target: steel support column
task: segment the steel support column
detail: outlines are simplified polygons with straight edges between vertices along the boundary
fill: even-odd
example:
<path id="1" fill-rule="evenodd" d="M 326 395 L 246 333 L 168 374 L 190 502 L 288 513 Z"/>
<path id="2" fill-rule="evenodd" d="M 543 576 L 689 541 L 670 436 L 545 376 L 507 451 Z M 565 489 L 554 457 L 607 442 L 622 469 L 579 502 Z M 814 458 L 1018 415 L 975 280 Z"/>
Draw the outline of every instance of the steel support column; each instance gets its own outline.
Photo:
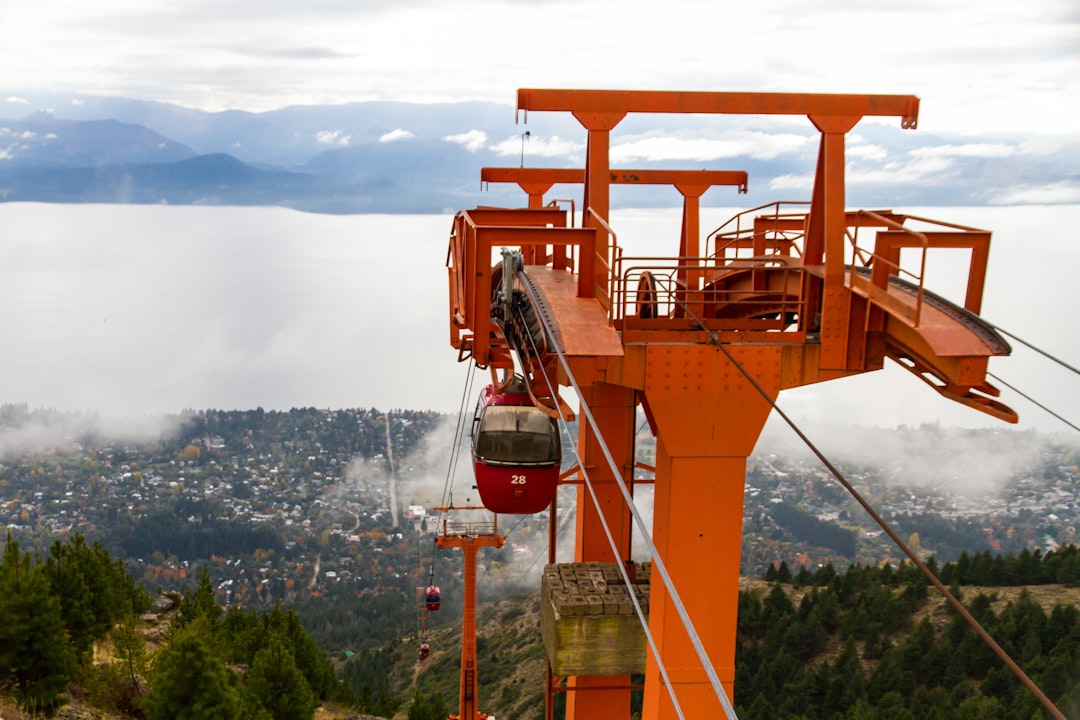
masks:
<path id="1" fill-rule="evenodd" d="M 719 347 L 706 345 L 649 347 L 645 397 L 658 434 L 653 525 L 653 541 L 728 698 L 733 701 L 745 466 L 772 407 Z M 682 623 L 672 597 L 654 566 L 651 584 L 649 627 L 685 718 L 724 718 L 722 705 Z M 780 390 L 781 352 L 777 347 L 726 346 L 773 399 Z M 652 652 L 647 658 L 643 715 L 645 720 L 671 720 L 677 717 Z"/>

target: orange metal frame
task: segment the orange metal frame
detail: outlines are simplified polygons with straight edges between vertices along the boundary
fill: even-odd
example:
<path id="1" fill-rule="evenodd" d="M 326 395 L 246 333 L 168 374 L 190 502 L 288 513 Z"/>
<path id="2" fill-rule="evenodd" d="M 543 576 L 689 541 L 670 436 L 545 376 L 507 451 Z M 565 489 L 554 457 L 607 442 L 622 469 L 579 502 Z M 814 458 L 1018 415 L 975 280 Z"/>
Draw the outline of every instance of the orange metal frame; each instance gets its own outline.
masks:
<path id="1" fill-rule="evenodd" d="M 658 670 L 662 661 L 686 718 L 722 717 L 722 708 L 671 599 L 677 591 L 729 699 L 733 697 L 735 639 L 746 461 L 781 390 L 881 368 L 885 357 L 897 359 L 944 395 L 1013 422 L 1016 414 L 991 398 L 998 393 L 986 380 L 988 357 L 1009 353 L 1008 345 L 985 327 L 973 327 L 969 313 L 979 312 L 989 241 L 988 232 L 946 224 L 916 231 L 902 214 L 845 210 L 844 147 L 846 133 L 865 116 L 897 116 L 903 128 L 916 127 L 919 101 L 913 96 L 655 92 L 523 89 L 518 92 L 518 111 L 572 112 L 588 133 L 584 170 L 485 170 L 487 181 L 517 182 L 529 196 L 529 208 L 504 212 L 486 208 L 460 212 L 454 221 L 449 257 L 451 342 L 462 357 L 483 366 L 512 367 L 511 354 L 490 319 L 492 250 L 498 246 L 522 248 L 543 299 L 542 315 L 568 344 L 581 336 L 616 335 L 618 350 L 567 357 L 598 427 L 581 422 L 580 459 L 601 499 L 597 510 L 579 488 L 575 560 L 619 561 L 629 558 L 630 516 L 617 487 L 632 480 L 634 416 L 640 402 L 657 438 L 652 538 L 672 578 L 673 588 L 653 581 L 649 625 L 660 655 L 647 657 L 643 718 L 668 720 L 677 716 Z M 609 220 L 610 189 L 629 173 L 609 168 L 610 133 L 628 113 L 804 114 L 821 134 L 811 201 L 797 212 L 759 209 L 752 222 L 719 229 L 708 237 L 713 247 L 702 253 L 697 202 L 686 202 L 679 242 L 652 258 L 624 258 Z M 964 310 L 929 299 L 922 286 L 926 252 L 942 247 L 972 250 Z M 567 718 L 624 718 L 629 716 L 629 678 L 570 678 L 570 687 L 592 691 L 568 693 Z M 582 228 L 574 227 L 562 211 L 543 207 L 543 195 L 555 182 L 583 183 Z M 717 182 L 704 171 L 666 171 L 645 177 L 673 184 L 690 200 Z M 900 282 L 900 253 L 907 248 L 924 254 L 913 282 Z M 606 320 L 584 326 L 578 321 L 581 302 L 597 304 Z M 872 250 L 859 245 L 859 228 L 877 233 Z M 601 514 L 615 534 L 617 548 L 608 547 L 600 522 Z M 573 282 L 576 297 L 566 298 L 549 290 Z M 611 471 L 599 448 L 602 438 L 616 463 Z"/>
<path id="2" fill-rule="evenodd" d="M 478 678 L 476 632 L 476 567 L 479 550 L 483 547 L 502 548 L 506 538 L 497 532 L 497 525 L 468 523 L 451 524 L 444 520 L 443 533 L 435 539 L 439 549 L 461 548 L 464 557 L 463 608 L 460 676 L 459 683 L 459 713 L 450 720 L 483 720 L 488 716 L 478 710 Z M 481 506 L 464 506 L 460 507 L 440 507 L 435 509 L 441 512 L 453 510 L 483 510 Z"/>

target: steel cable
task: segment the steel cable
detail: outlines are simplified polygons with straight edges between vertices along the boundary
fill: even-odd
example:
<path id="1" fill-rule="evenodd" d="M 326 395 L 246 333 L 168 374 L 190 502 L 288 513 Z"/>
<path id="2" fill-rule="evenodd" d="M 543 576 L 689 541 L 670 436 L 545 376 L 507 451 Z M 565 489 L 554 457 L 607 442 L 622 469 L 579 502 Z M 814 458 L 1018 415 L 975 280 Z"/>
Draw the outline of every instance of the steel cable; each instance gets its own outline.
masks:
<path id="1" fill-rule="evenodd" d="M 1005 664 L 1019 681 L 1028 688 L 1050 714 L 1059 720 L 1068 720 L 1009 655 L 990 635 L 962 604 L 848 481 L 839 470 L 778 405 L 717 337 L 714 333 L 706 330 L 710 344 L 718 347 L 770 406 L 788 425 L 846 490 L 864 509 L 879 526 L 945 598 L 954 609 Z M 688 314 L 705 330 L 704 322 L 692 313 L 685 303 L 680 303 Z"/>
<path id="2" fill-rule="evenodd" d="M 1006 335 L 1074 373 L 1080 375 L 1080 370 L 1029 342 L 1006 330 L 989 322 L 987 324 L 995 330 Z"/>
<path id="3" fill-rule="evenodd" d="M 1068 420 L 1045 405 L 1037 401 L 1033 398 L 1006 381 L 992 373 L 987 372 L 987 375 L 1027 400 L 1036 406 L 1080 433 L 1080 428 Z"/>
<path id="4" fill-rule="evenodd" d="M 653 560 L 653 567 L 658 571 L 667 590 L 672 604 L 679 616 L 714 691 L 729 720 L 739 720 L 720 682 L 712 663 L 681 599 L 663 560 L 653 542 L 650 533 L 634 503 L 619 470 L 568 362 L 557 342 L 553 338 L 552 345 L 566 374 L 570 385 L 574 390 L 579 400 L 580 408 L 596 435 L 598 444 L 626 505 L 632 515 Z M 632 589 L 632 583 L 623 564 L 616 563 L 624 582 L 630 591 L 631 599 L 676 712 L 681 720 L 685 720 L 656 643 L 648 627 L 648 623 Z M 579 460 L 579 468 L 605 534 L 614 554 L 618 556 L 619 552 L 586 469 Z M 556 335 L 543 314 L 537 314 L 550 339 Z M 549 391 L 556 393 L 548 377 L 544 374 Z M 560 417 L 566 422 L 560 406 Z M 573 450 L 577 455 L 577 448 L 574 444 Z"/>

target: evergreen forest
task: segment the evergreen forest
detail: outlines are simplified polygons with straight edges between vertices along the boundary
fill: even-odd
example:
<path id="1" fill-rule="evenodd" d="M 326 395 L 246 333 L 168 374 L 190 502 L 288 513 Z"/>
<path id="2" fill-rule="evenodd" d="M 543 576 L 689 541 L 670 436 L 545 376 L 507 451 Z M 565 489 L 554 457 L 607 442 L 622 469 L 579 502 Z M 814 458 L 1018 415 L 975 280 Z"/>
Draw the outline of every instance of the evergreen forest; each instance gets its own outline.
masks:
<path id="1" fill-rule="evenodd" d="M 336 662 L 320 649 L 295 612 L 277 605 L 267 611 L 220 606 L 206 568 L 183 595 L 156 643 L 147 643 L 146 613 L 153 599 L 107 551 L 77 535 L 66 542 L 55 541 L 45 557 L 21 550 L 18 541 L 7 536 L 0 571 L 0 690 L 28 713 L 49 715 L 74 698 L 115 716 L 163 720 L 167 718 L 314 718 L 316 706 L 329 705 L 381 717 L 420 720 L 445 718 L 456 702 L 455 622 L 442 627 L 442 662 L 417 662 L 413 645 L 394 640 Z M 966 623 L 944 603 L 913 565 L 851 566 L 841 573 L 830 565 L 793 572 L 782 562 L 740 593 L 735 696 L 739 718 L 811 720 L 885 719 L 1029 719 L 1050 717 Z M 1080 611 L 1072 601 L 1079 591 L 1057 581 L 1080 561 L 1080 547 L 1068 546 L 1058 552 L 1000 556 L 982 554 L 932 568 L 998 642 L 1068 718 L 1080 716 Z M 542 661 L 535 594 L 501 599 L 498 613 L 481 608 L 479 667 L 492 669 L 482 686 L 482 706 L 503 716 L 542 717 L 542 673 L 512 688 L 497 683 L 520 665 Z M 981 585 L 997 571 L 1015 584 Z"/>
<path id="2" fill-rule="evenodd" d="M 448 418 L 435 413 L 366 410 L 198 411 L 175 418 L 173 431 L 138 442 L 118 440 L 89 419 L 0 405 L 0 430 L 6 437 L 55 436 L 49 445 L 0 447 L 0 520 L 8 527 L 0 569 L 0 715 L 6 720 L 52 715 L 79 703 L 114 718 L 176 718 L 179 707 L 197 708 L 185 717 L 311 717 L 346 718 L 350 713 L 401 720 L 442 720 L 457 708 L 462 572 L 460 553 L 434 551 L 439 493 L 447 455 L 437 447 Z M 851 718 L 1046 718 L 1050 717 L 921 577 L 868 531 L 849 502 L 812 467 L 764 453 L 748 466 L 743 566 L 744 591 L 740 593 L 735 699 L 740 718 L 846 719 Z M 1036 461 L 993 499 L 911 493 L 880 473 L 852 466 L 852 474 L 984 626 L 1068 717 L 1080 717 L 1080 548 L 1075 543 L 1077 450 L 1072 444 L 1046 443 Z M 499 522 L 507 545 L 481 554 L 478 589 L 480 708 L 496 717 L 537 720 L 544 714 L 544 651 L 539 632 L 538 574 L 546 557 L 547 513 Z M 440 612 L 418 616 L 417 589 L 430 579 L 443 588 Z M 430 659 L 417 659 L 419 642 L 431 642 Z M 556 718 L 562 717 L 562 693 L 556 695 Z"/>

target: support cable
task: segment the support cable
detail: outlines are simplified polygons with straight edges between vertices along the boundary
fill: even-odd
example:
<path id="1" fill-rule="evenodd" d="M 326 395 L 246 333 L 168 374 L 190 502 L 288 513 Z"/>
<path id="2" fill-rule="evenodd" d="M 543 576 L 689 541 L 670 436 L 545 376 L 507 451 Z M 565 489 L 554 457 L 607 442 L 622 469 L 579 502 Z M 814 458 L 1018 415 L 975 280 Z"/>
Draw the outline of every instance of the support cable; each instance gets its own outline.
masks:
<path id="1" fill-rule="evenodd" d="M 1040 689 L 962 604 L 848 481 L 839 470 L 779 406 L 718 338 L 710 331 L 709 342 L 720 349 L 728 359 L 742 374 L 807 446 L 837 480 L 862 507 L 944 597 L 955 610 L 1005 664 L 1019 681 L 1028 688 L 1050 714 L 1058 720 L 1068 720 Z M 704 330 L 705 324 L 684 305 L 684 309 Z"/>
<path id="2" fill-rule="evenodd" d="M 446 507 L 451 504 L 453 479 L 456 474 L 456 469 L 460 452 L 460 445 L 464 434 L 465 416 L 465 409 L 472 388 L 474 373 L 471 363 L 467 369 L 466 379 L 460 403 L 457 423 L 453 440 L 452 450 L 449 462 L 448 469 L 441 500 L 441 506 Z"/>
<path id="3" fill-rule="evenodd" d="M 647 527 L 636 507 L 596 421 L 565 356 L 557 342 L 552 342 L 552 347 L 558 355 L 560 363 L 565 371 L 570 385 L 578 396 L 581 411 L 596 434 L 598 443 L 622 496 L 638 527 L 653 559 L 653 565 L 660 575 L 709 681 L 729 720 L 738 720 L 737 715 L 721 684 L 712 663 L 679 595 L 663 560 L 653 543 Z M 654 639 L 635 596 L 631 591 L 630 596 L 640 620 L 673 704 L 680 719 L 684 718 Z M 618 549 L 585 468 L 580 466 L 584 481 L 613 552 L 618 556 Z M 546 317 L 541 314 L 538 318 L 544 326 L 549 337 L 556 337 Z M 632 584 L 624 566 L 617 563 L 624 582 L 629 589 Z M 550 390 L 554 391 L 545 373 L 545 380 Z"/>
<path id="4" fill-rule="evenodd" d="M 988 372 L 987 375 L 1002 385 L 1008 388 L 1041 409 L 1067 425 L 1080 433 L 1080 427 L 1079 427 L 1051 409 L 1020 390 L 998 376 Z"/>
<path id="5" fill-rule="evenodd" d="M 460 403 L 457 423 L 452 444 L 452 448 L 442 495 L 440 507 L 447 508 L 452 506 L 452 486 L 461 450 L 460 446 L 464 433 L 465 419 L 465 411 L 475 375 L 471 362 L 467 367 L 467 373 Z M 436 533 L 444 521 L 447 511 L 442 509 L 436 519 Z M 436 556 L 435 548 L 433 545 L 431 559 L 431 567 L 434 567 Z"/>
<path id="6" fill-rule="evenodd" d="M 680 720 L 686 720 L 657 646 L 648 626 L 648 622 L 633 589 L 633 584 L 624 563 L 616 563 L 617 567 L 650 647 L 656 660 L 658 669 L 677 715 Z M 578 468 L 596 511 L 609 546 L 614 556 L 619 557 L 619 549 L 605 517 L 589 476 L 586 467 L 582 464 L 575 439 L 567 431 L 567 438 L 574 455 L 578 460 Z M 603 447 L 610 461 L 614 476 L 621 485 L 622 481 L 621 476 L 616 472 L 604 439 L 593 422 L 599 444 Z M 585 399 L 571 373 L 569 379 L 579 397 L 581 408 L 587 412 L 587 417 L 591 418 Z M 552 397 L 556 397 L 557 392 L 546 372 L 542 372 L 545 384 Z M 556 403 L 556 408 L 565 429 L 568 423 L 561 403 Z M 556 341 L 551 342 L 569 374 L 569 367 Z M 526 334 L 529 344 L 537 351 L 535 343 L 531 335 Z M 631 511 L 637 514 L 631 499 L 629 504 Z M 655 547 L 651 547 L 654 557 L 658 557 Z M 728 717 L 738 720 L 732 712 Z M 550 334 L 550 326 L 545 328 Z"/>
<path id="7" fill-rule="evenodd" d="M 655 640 L 648 626 L 648 622 L 633 589 L 633 584 L 623 563 L 615 563 L 624 584 L 627 588 L 629 596 L 653 654 L 665 686 L 677 715 L 680 720 L 686 719 L 676 695 Z M 608 543 L 614 555 L 618 556 L 619 552 L 616 541 L 605 517 L 587 470 L 579 461 L 579 467 L 585 487 L 588 491 Z M 570 376 L 570 382 L 577 393 L 581 403 L 581 410 L 591 419 L 585 400 L 574 378 Z M 604 440 L 593 422 L 593 427 L 597 432 L 597 438 L 600 445 L 604 447 Z M 570 443 L 575 456 L 579 457 L 576 442 L 571 438 Z M 545 372 L 544 379 L 550 390 L 554 391 Z M 560 419 L 565 423 L 566 419 L 560 406 L 559 409 Z M 562 357 L 561 349 L 554 345 L 557 353 Z M 636 517 L 636 510 L 631 501 L 630 506 Z M 653 546 L 653 556 L 655 561 L 658 557 Z M 621 485 L 621 479 L 616 472 L 615 476 Z M 732 711 L 729 717 L 737 720 Z M 609 454 L 605 446 L 605 454 Z"/>
<path id="8" fill-rule="evenodd" d="M 1004 334 L 1017 341 L 1054 362 L 1076 374 L 1080 375 L 1080 370 L 1029 342 L 1002 328 L 988 322 L 987 324 L 996 331 Z"/>

